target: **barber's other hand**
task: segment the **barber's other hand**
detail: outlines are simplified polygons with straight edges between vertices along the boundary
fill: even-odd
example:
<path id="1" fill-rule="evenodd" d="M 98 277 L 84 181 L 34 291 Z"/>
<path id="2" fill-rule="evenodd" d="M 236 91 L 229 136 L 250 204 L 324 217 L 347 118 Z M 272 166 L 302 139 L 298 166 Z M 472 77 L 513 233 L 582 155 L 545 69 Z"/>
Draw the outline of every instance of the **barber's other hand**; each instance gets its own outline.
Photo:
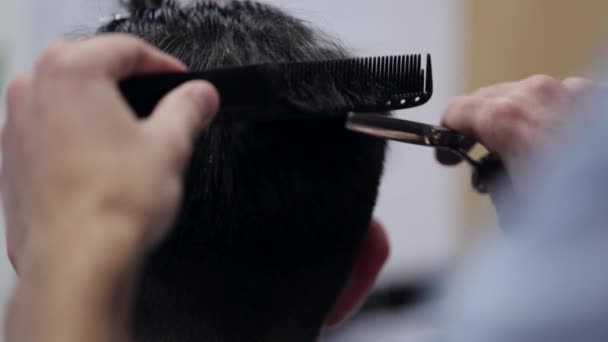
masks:
<path id="1" fill-rule="evenodd" d="M 86 249 L 91 257 L 99 250 L 109 259 L 133 252 L 143 254 L 163 237 L 175 216 L 182 191 L 181 177 L 197 135 L 213 119 L 218 107 L 218 93 L 206 82 L 193 82 L 176 89 L 163 100 L 147 120 L 138 120 L 121 96 L 117 87 L 119 81 L 133 74 L 153 72 L 177 72 L 187 70 L 181 62 L 149 46 L 137 38 L 113 34 L 81 41 L 56 43 L 43 53 L 32 73 L 13 79 L 7 90 L 7 120 L 2 139 L 3 164 L 0 181 L 6 214 L 9 252 L 16 267 L 21 267 L 22 259 L 34 258 L 36 263 L 50 256 L 67 259 L 74 258 L 74 248 Z"/>
<path id="2" fill-rule="evenodd" d="M 521 81 L 495 85 L 480 89 L 470 95 L 457 97 L 452 100 L 442 118 L 442 125 L 471 136 L 500 157 L 512 182 L 516 193 L 523 189 L 526 176 L 525 172 L 530 160 L 552 143 L 558 142 L 560 135 L 568 126 L 572 126 L 576 120 L 579 102 L 589 96 L 595 87 L 591 81 L 580 78 L 570 78 L 562 81 L 546 76 L 535 76 Z M 445 164 L 454 164 L 460 160 L 438 151 L 438 160 Z"/>

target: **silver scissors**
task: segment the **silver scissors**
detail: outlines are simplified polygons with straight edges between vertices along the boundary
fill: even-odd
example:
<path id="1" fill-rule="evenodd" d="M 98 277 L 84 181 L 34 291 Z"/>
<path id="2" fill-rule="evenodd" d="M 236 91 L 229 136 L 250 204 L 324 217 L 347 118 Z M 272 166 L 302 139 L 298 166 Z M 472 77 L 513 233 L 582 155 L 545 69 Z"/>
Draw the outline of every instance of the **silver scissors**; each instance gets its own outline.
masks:
<path id="1" fill-rule="evenodd" d="M 496 154 L 491 153 L 477 161 L 469 155 L 469 148 L 475 144 L 475 139 L 443 127 L 430 125 L 377 114 L 363 113 L 349 113 L 346 123 L 346 129 L 387 140 L 431 147 L 446 150 L 458 156 L 468 163 L 473 169 L 472 186 L 480 193 L 488 193 L 493 182 L 499 179 L 505 180 L 504 176 L 506 175 L 504 165 Z"/>

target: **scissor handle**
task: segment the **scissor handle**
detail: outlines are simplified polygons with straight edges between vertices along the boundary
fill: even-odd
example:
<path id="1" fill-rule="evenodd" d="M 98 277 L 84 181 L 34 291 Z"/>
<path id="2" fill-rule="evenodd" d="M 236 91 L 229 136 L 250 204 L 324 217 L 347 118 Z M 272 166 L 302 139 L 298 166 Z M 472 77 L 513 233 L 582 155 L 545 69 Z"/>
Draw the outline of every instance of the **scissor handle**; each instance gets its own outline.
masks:
<path id="1" fill-rule="evenodd" d="M 469 154 L 468 149 L 477 143 L 474 139 L 452 130 L 432 125 L 435 139 L 427 146 L 432 146 L 445 149 L 457 154 L 473 168 L 472 183 L 473 188 L 478 192 L 482 194 L 486 194 L 490 191 L 492 183 L 499 179 L 508 182 L 508 177 L 504 164 L 499 156 L 494 153 L 490 153 L 478 160 L 473 159 Z"/>
<path id="2" fill-rule="evenodd" d="M 468 148 L 476 143 L 474 139 L 455 131 L 442 127 L 425 124 L 382 115 L 361 113 L 349 113 L 346 127 L 351 130 L 384 139 L 448 150 L 458 155 L 473 167 L 472 185 L 474 189 L 480 193 L 484 194 L 489 192 L 492 182 L 506 175 L 504 164 L 496 154 L 490 154 L 479 160 L 473 159 L 468 153 Z"/>
<path id="3" fill-rule="evenodd" d="M 490 153 L 478 161 L 478 165 L 474 169 L 472 180 L 472 184 L 475 190 L 480 193 L 485 194 L 489 192 L 492 182 L 496 181 L 497 179 L 508 180 L 505 167 L 501 159 L 496 154 Z"/>

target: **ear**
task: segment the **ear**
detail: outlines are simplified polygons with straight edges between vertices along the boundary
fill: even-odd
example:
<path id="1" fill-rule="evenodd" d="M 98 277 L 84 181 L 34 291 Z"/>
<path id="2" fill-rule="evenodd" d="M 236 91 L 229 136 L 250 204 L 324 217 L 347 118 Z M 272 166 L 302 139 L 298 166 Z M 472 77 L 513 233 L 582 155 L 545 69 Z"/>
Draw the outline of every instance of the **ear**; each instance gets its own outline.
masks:
<path id="1" fill-rule="evenodd" d="M 386 233 L 383 227 L 377 220 L 373 219 L 370 225 L 369 231 L 360 251 L 359 255 L 349 279 L 339 298 L 332 309 L 325 322 L 326 326 L 336 326 L 345 320 L 360 307 L 375 283 L 376 279 L 389 256 L 389 245 Z"/>

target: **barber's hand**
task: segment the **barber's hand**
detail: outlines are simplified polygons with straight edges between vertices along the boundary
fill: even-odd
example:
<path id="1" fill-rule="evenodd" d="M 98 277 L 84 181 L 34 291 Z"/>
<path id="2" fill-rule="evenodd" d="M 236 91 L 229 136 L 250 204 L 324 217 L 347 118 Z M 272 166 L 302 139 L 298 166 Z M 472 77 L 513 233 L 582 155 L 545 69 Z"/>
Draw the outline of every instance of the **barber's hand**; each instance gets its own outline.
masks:
<path id="1" fill-rule="evenodd" d="M 124 284 L 131 283 L 134 267 L 145 253 L 165 236 L 178 208 L 182 190 L 182 174 L 198 134 L 213 118 L 218 108 L 218 94 L 209 83 L 193 82 L 176 89 L 163 100 L 147 120 L 138 120 L 116 87 L 119 81 L 133 74 L 153 72 L 175 72 L 187 70 L 182 63 L 133 37 L 113 34 L 76 42 L 57 43 L 45 51 L 31 74 L 18 77 L 10 83 L 7 93 L 7 120 L 2 139 L 3 164 L 0 179 L 7 221 L 9 249 L 21 277 L 8 325 L 14 341 L 32 340 L 30 325 L 33 315 L 49 314 L 45 321 L 53 331 L 65 333 L 64 338 L 78 330 L 73 326 L 54 327 L 60 319 L 85 320 L 90 310 L 104 308 L 106 314 L 119 307 L 127 306 L 128 301 L 117 290 L 111 294 L 122 298 L 104 298 L 105 283 L 118 274 L 125 275 Z M 79 341 L 92 341 L 85 331 Z M 96 292 L 92 295 L 80 294 L 87 290 Z"/>
<path id="2" fill-rule="evenodd" d="M 526 178 L 525 171 L 531 158 L 551 144 L 559 141 L 560 135 L 568 127 L 573 125 L 577 119 L 578 105 L 592 93 L 595 86 L 591 81 L 579 78 L 572 78 L 560 81 L 547 76 L 535 76 L 522 81 L 495 85 L 483 88 L 467 96 L 456 97 L 452 100 L 442 118 L 442 124 L 447 127 L 476 138 L 480 143 L 500 157 L 512 182 L 515 192 L 522 190 Z M 444 152 L 438 152 L 438 159 L 445 164 L 457 163 L 460 159 L 455 159 Z"/>

